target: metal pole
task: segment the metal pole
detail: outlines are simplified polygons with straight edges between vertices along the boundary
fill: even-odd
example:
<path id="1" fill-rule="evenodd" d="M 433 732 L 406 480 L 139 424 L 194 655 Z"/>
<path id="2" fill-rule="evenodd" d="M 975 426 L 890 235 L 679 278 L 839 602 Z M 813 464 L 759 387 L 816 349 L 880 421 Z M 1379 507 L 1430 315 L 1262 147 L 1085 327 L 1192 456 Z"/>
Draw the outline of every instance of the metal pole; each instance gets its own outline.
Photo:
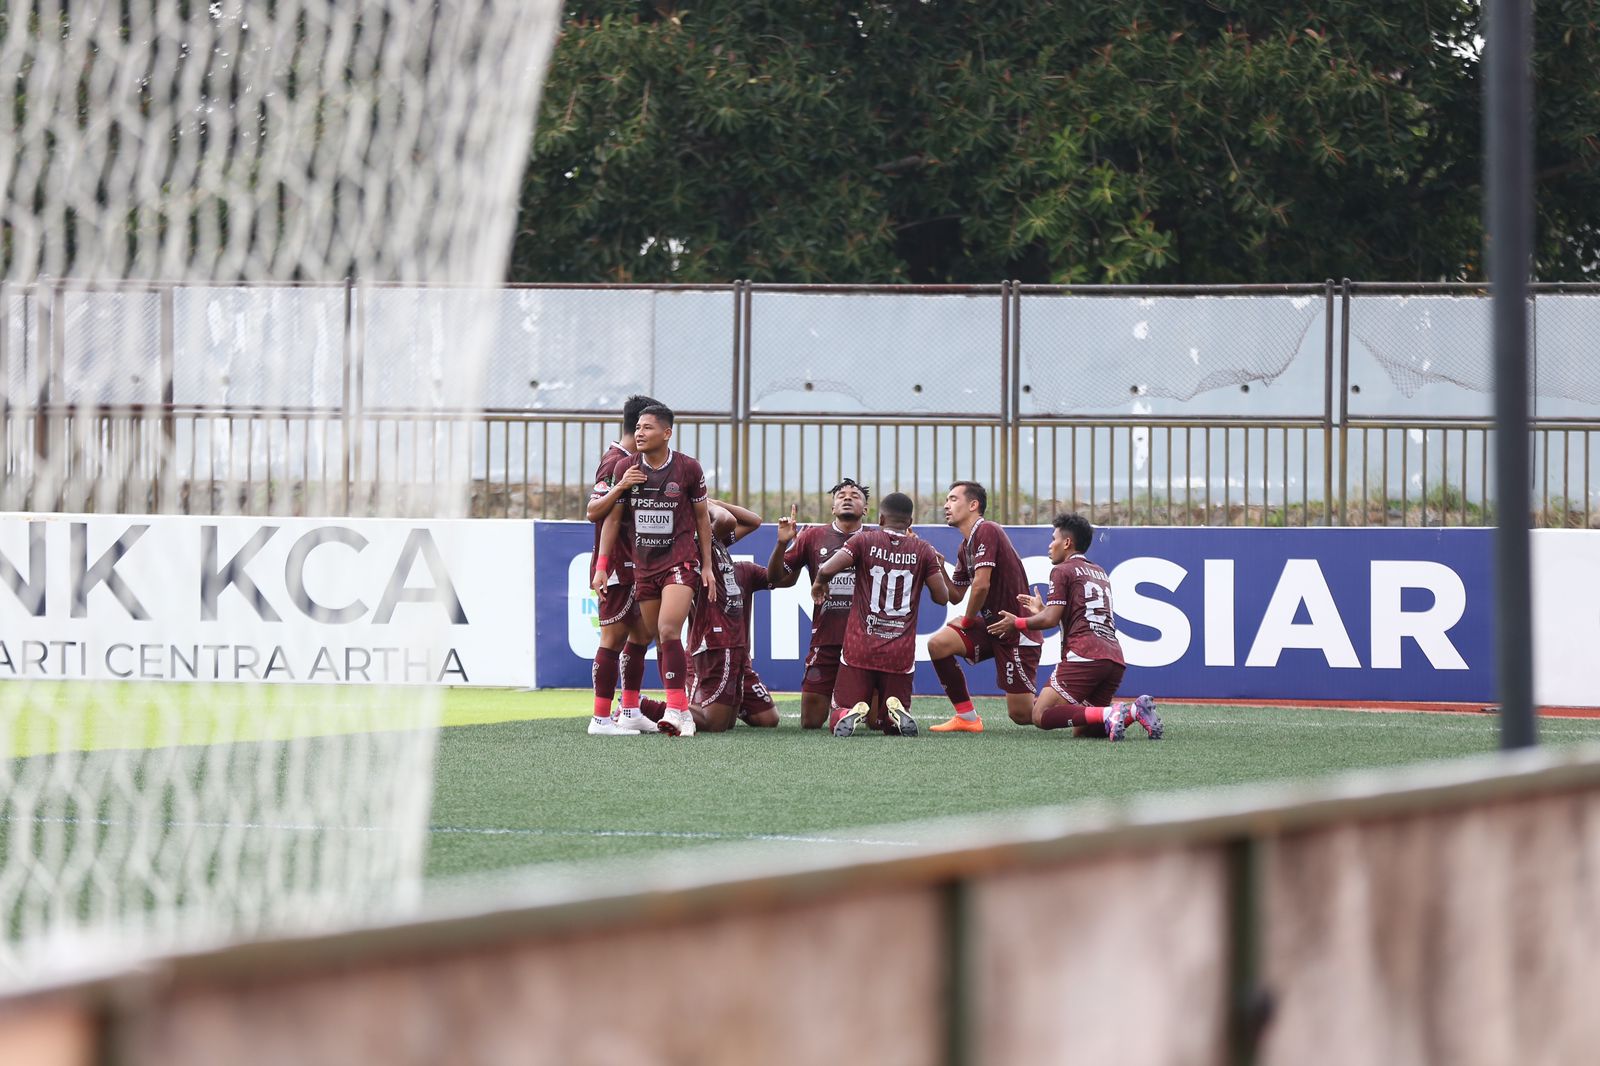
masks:
<path id="1" fill-rule="evenodd" d="M 1533 712 L 1529 518 L 1530 498 L 1528 400 L 1527 299 L 1532 227 L 1531 171 L 1532 85 L 1530 62 L 1532 27 L 1530 0 L 1488 0 L 1485 55 L 1486 241 L 1492 296 L 1492 331 L 1495 369 L 1496 479 L 1495 589 L 1498 630 L 1496 637 L 1502 748 L 1515 749 L 1538 743 Z"/>

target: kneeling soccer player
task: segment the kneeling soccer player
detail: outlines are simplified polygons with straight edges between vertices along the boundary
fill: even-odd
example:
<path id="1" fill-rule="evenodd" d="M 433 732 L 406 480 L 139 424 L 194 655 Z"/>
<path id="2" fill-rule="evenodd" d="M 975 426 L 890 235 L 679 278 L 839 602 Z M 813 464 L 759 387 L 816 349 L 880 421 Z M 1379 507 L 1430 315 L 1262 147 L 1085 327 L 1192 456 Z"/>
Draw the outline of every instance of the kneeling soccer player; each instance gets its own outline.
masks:
<path id="1" fill-rule="evenodd" d="M 705 588 L 698 593 L 690 620 L 688 646 L 693 649 L 691 710 L 698 731 L 725 732 L 741 719 L 753 727 L 770 728 L 779 724 L 773 699 L 749 661 L 749 627 L 754 592 L 769 588 L 767 568 L 745 561 L 734 562 L 727 547 L 763 524 L 760 516 L 736 505 L 713 503 L 710 509 L 713 529 L 712 562 L 714 577 L 721 587 L 721 596 L 713 597 Z"/>
<path id="2" fill-rule="evenodd" d="M 933 547 L 910 530 L 915 505 L 907 495 L 896 492 L 884 497 L 880 506 L 879 529 L 859 531 L 816 570 L 812 588 L 813 601 L 819 604 L 827 597 L 831 577 L 852 568 L 855 574 L 850 616 L 844 634 L 840 667 L 832 698 L 831 732 L 837 737 L 852 736 L 864 723 L 894 735 L 916 736 L 918 727 L 907 711 L 911 702 L 918 618 L 922 589 L 926 587 L 937 605 L 947 605 L 950 593 L 942 563 Z M 875 693 L 882 697 L 883 713 L 879 724 L 868 721 Z"/>
<path id="3" fill-rule="evenodd" d="M 1083 556 L 1092 541 L 1094 527 L 1079 514 L 1057 515 L 1048 552 L 1053 565 L 1048 602 L 1029 594 L 1018 594 L 1018 602 L 1028 614 L 1020 616 L 1007 611 L 988 629 L 995 635 L 1010 629 L 1021 632 L 1046 630 L 1063 623 L 1062 657 L 1048 684 L 1041 690 L 1032 707 L 1032 724 L 1046 730 L 1072 726 L 1076 736 L 1106 737 L 1120 742 L 1130 720 L 1137 721 L 1153 740 L 1163 739 L 1164 729 L 1152 698 L 1146 694 L 1127 702 L 1113 701 L 1126 667 L 1115 629 L 1109 580 L 1103 569 Z"/>

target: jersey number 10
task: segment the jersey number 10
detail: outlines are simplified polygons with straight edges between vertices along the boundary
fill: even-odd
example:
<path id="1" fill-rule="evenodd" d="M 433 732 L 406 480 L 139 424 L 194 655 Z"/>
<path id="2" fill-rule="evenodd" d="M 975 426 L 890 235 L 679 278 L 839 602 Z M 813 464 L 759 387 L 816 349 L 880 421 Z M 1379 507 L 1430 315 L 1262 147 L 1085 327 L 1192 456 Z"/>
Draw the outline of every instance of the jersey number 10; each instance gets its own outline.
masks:
<path id="1" fill-rule="evenodd" d="M 913 578 L 913 571 L 906 569 L 887 570 L 881 566 L 874 566 L 870 568 L 871 584 L 869 606 L 872 613 L 885 617 L 902 617 L 910 613 Z"/>

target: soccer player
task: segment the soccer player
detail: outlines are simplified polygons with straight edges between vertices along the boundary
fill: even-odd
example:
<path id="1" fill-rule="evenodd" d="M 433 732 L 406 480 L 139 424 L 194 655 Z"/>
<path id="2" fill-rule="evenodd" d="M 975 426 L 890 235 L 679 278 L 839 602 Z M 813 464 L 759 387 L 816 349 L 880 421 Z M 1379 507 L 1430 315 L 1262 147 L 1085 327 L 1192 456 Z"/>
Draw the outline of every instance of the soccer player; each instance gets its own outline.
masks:
<path id="1" fill-rule="evenodd" d="M 828 524 L 797 528 L 797 506 L 778 521 L 777 542 L 766 566 L 771 589 L 794 586 L 803 568 L 815 575 L 829 555 L 835 553 L 862 528 L 871 491 L 850 478 L 845 478 L 829 490 L 833 520 Z M 804 729 L 821 729 L 829 720 L 830 704 L 838 670 L 846 623 L 850 614 L 854 574 L 847 570 L 832 578 L 827 597 L 815 608 L 801 691 L 801 724 Z"/>
<path id="2" fill-rule="evenodd" d="M 888 494 L 880 504 L 879 528 L 860 531 L 813 572 L 812 600 L 820 605 L 829 594 L 832 577 L 848 570 L 855 574 L 851 611 L 843 639 L 842 656 L 832 699 L 831 733 L 846 738 L 868 721 L 874 695 L 882 698 L 883 712 L 877 724 L 886 733 L 915 737 L 918 727 L 908 712 L 912 696 L 918 614 L 924 586 L 938 605 L 948 604 L 950 593 L 942 563 L 933 547 L 910 531 L 914 503 L 903 493 Z"/>
<path id="3" fill-rule="evenodd" d="M 704 470 L 696 459 L 670 448 L 675 416 L 665 405 L 657 404 L 641 410 L 635 430 L 636 453 L 627 464 L 644 472 L 645 478 L 622 495 L 623 506 L 613 508 L 602 529 L 601 558 L 609 557 L 624 522 L 631 526 L 635 594 L 647 636 L 658 644 L 658 667 L 665 692 L 666 708 L 658 724 L 659 730 L 673 736 L 693 736 L 696 727 L 687 702 L 687 663 L 682 642 L 684 624 L 702 585 L 713 598 L 719 595 L 711 560 L 712 541 Z M 593 586 L 598 591 L 606 577 L 597 570 Z"/>
<path id="4" fill-rule="evenodd" d="M 640 412 L 659 403 L 649 396 L 630 395 L 623 406 L 622 436 L 608 446 L 597 468 L 586 515 L 595 526 L 594 570 L 605 575 L 605 582 L 597 592 L 601 638 L 592 669 L 594 706 L 587 732 L 592 735 L 635 735 L 655 732 L 664 705 L 640 696 L 648 639 L 634 596 L 630 530 L 621 529 L 609 557 L 600 555 L 602 524 L 623 494 L 646 479 L 642 471 L 628 466 L 635 452 L 634 436 Z M 620 712 L 612 708 L 620 676 L 623 685 Z"/>
<path id="5" fill-rule="evenodd" d="M 714 599 L 702 587 L 690 621 L 688 646 L 692 649 L 693 663 L 691 711 L 698 731 L 721 732 L 731 729 L 740 718 L 753 727 L 768 728 L 778 726 L 778 715 L 772 698 L 749 660 L 749 628 L 754 592 L 768 588 L 767 569 L 752 562 L 734 561 L 728 547 L 763 524 L 761 517 L 746 509 L 725 503 L 712 503 L 710 508 L 713 532 L 712 555 L 715 576 L 721 587 L 721 595 Z"/>
<path id="6" fill-rule="evenodd" d="M 944 507 L 945 523 L 958 529 L 963 537 L 951 583 L 951 602 L 964 605 L 964 613 L 930 637 L 928 648 L 933 667 L 955 710 L 954 718 L 930 728 L 935 732 L 983 732 L 983 721 L 974 709 L 964 673 L 954 657 L 959 654 L 974 663 L 994 659 L 997 684 L 1006 695 L 1007 709 L 1012 722 L 1030 724 L 1041 646 L 1034 634 L 1009 629 L 997 636 L 987 629 L 998 617 L 1001 609 L 1014 607 L 1029 588 L 1023 563 L 1003 528 L 984 517 L 988 495 L 982 484 L 962 480 L 950 486 Z"/>
<path id="7" fill-rule="evenodd" d="M 1083 556 L 1093 539 L 1093 526 L 1079 514 L 1057 515 L 1048 551 L 1053 566 L 1048 603 L 1029 593 L 1017 597 L 1027 615 L 1019 616 L 1003 610 L 988 630 L 997 636 L 1008 629 L 1017 632 L 1037 632 L 1063 624 L 1063 655 L 1049 682 L 1032 705 L 1031 722 L 1045 730 L 1072 726 L 1076 736 L 1106 737 L 1120 742 L 1130 720 L 1138 721 L 1152 741 L 1164 738 L 1164 725 L 1149 694 L 1124 703 L 1113 700 L 1125 670 L 1124 657 L 1116 635 L 1109 580 L 1103 569 Z"/>

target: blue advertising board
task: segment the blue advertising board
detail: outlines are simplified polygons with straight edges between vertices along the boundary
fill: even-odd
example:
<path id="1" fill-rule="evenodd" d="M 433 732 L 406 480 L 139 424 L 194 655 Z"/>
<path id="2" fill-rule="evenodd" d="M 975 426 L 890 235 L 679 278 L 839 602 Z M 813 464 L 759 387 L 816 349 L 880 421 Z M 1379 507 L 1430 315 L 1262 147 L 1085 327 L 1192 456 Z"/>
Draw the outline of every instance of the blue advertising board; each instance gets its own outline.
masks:
<path id="1" fill-rule="evenodd" d="M 1492 531 L 1484 529 L 1257 529 L 1103 528 L 1088 554 L 1110 574 L 1118 628 L 1129 665 L 1123 692 L 1151 692 L 1159 697 L 1419 701 L 1489 701 L 1495 692 L 1492 639 Z M 580 522 L 540 522 L 535 525 L 537 679 L 543 687 L 587 687 L 598 634 L 594 598 L 587 588 L 593 526 Z M 810 630 L 809 584 L 804 577 L 795 587 L 755 596 L 753 662 L 769 688 L 798 691 Z M 1037 591 L 1048 581 L 1049 527 L 1006 527 Z M 769 525 L 734 546 L 734 555 L 765 563 L 776 539 Z M 993 666 L 986 663 L 966 668 L 974 694 L 998 694 Z M 918 629 L 925 638 L 955 613 L 924 599 Z M 916 527 L 949 559 L 960 537 L 947 526 Z M 920 647 L 915 692 L 932 696 L 942 693 Z M 1041 676 L 1060 658 L 1058 631 L 1045 637 Z M 651 666 L 645 684 L 657 683 Z"/>

